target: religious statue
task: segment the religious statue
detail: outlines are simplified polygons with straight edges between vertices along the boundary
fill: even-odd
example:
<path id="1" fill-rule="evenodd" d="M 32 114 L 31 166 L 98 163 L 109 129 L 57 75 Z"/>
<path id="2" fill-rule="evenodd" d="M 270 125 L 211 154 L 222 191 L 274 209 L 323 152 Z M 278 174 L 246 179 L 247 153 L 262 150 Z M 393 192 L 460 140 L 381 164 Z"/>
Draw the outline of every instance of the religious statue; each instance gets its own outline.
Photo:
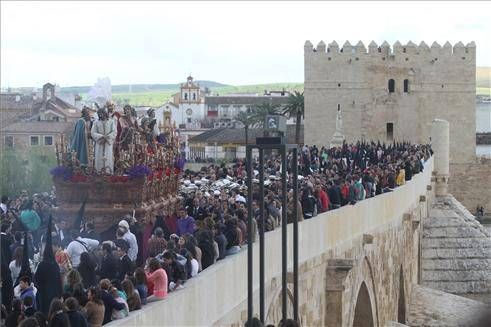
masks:
<path id="1" fill-rule="evenodd" d="M 155 146 L 154 141 L 155 137 L 159 134 L 157 123 L 157 121 L 155 117 L 155 110 L 151 108 L 147 110 L 147 116 L 141 119 L 141 126 L 142 132 L 145 137 L 147 143 L 150 148 L 155 152 Z"/>
<path id="2" fill-rule="evenodd" d="M 336 128 L 333 137 L 332 136 L 330 147 L 342 147 L 343 143 L 345 139 L 344 135 L 342 133 L 342 117 L 340 108 L 338 108 L 336 118 Z"/>
<path id="3" fill-rule="evenodd" d="M 108 115 L 108 119 L 110 119 L 114 120 L 114 125 L 115 123 L 117 133 L 116 134 L 116 138 L 114 144 L 114 156 L 115 158 L 119 158 L 119 146 L 121 135 L 122 128 L 120 122 L 121 115 L 120 112 L 116 111 L 116 108 L 113 102 L 109 101 L 107 101 L 105 105 L 105 107 L 107 110 Z"/>
<path id="4" fill-rule="evenodd" d="M 132 114 L 132 109 L 130 105 L 125 105 L 123 109 L 123 115 L 119 118 L 119 123 L 121 127 L 121 132 L 119 141 L 120 143 L 120 148 L 126 151 L 129 149 L 129 144 L 133 144 L 135 136 L 136 130 L 138 128 L 137 123 L 135 118 Z"/>
<path id="5" fill-rule="evenodd" d="M 113 174 L 114 166 L 113 145 L 116 137 L 117 131 L 114 120 L 109 118 L 108 112 L 104 108 L 100 108 L 97 112 L 99 120 L 94 123 L 91 130 L 91 135 L 95 142 L 95 171 Z"/>
<path id="6" fill-rule="evenodd" d="M 88 166 L 88 149 L 91 127 L 91 122 L 90 115 L 88 106 L 82 109 L 81 116 L 75 126 L 72 136 L 71 145 L 70 150 L 76 152 L 76 157 L 79 162 L 81 166 Z"/>
<path id="7" fill-rule="evenodd" d="M 338 108 L 336 119 L 336 131 L 341 133 L 342 131 L 342 117 L 340 108 Z"/>

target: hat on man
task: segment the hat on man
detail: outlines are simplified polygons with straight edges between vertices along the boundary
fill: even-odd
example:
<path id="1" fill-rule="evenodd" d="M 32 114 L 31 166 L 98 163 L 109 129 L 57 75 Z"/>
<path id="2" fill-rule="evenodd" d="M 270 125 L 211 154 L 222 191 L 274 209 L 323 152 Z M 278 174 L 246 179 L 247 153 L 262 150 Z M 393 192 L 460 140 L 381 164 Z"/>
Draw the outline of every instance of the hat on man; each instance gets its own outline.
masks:
<path id="1" fill-rule="evenodd" d="M 123 227 L 127 229 L 128 231 L 129 229 L 129 225 L 127 221 L 125 220 L 121 220 L 118 225 L 119 227 Z"/>

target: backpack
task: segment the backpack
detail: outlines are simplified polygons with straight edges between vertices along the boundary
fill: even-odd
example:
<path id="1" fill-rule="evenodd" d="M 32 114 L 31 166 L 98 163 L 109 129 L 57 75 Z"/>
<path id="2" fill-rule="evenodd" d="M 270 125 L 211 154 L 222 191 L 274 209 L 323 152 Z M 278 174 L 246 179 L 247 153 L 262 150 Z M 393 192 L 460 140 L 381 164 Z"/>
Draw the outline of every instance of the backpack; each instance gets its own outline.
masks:
<path id="1" fill-rule="evenodd" d="M 86 243 L 83 242 L 78 240 L 74 240 L 77 242 L 81 244 L 82 244 L 89 256 L 89 257 L 93 263 L 97 266 L 99 265 L 99 261 L 98 257 L 95 253 L 95 249 L 89 251 L 88 247 L 87 247 Z"/>

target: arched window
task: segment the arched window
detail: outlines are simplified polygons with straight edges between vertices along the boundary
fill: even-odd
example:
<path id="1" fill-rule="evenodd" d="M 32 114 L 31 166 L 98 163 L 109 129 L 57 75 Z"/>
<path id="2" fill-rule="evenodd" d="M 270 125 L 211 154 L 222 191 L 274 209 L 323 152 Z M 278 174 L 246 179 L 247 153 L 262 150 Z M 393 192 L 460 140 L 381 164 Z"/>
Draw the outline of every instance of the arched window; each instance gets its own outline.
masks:
<path id="1" fill-rule="evenodd" d="M 340 104 L 337 105 L 337 109 L 339 112 L 340 108 Z"/>
<path id="2" fill-rule="evenodd" d="M 196 95 L 197 94 L 193 93 L 193 100 L 196 100 Z"/>
<path id="3" fill-rule="evenodd" d="M 395 92 L 395 80 L 393 79 L 389 79 L 388 84 L 389 93 L 391 93 Z"/>
<path id="4" fill-rule="evenodd" d="M 404 79 L 404 93 L 408 93 L 409 91 L 409 81 L 408 79 Z"/>
<path id="5" fill-rule="evenodd" d="M 184 99 L 187 100 L 188 100 L 188 95 L 186 92 L 184 95 Z"/>

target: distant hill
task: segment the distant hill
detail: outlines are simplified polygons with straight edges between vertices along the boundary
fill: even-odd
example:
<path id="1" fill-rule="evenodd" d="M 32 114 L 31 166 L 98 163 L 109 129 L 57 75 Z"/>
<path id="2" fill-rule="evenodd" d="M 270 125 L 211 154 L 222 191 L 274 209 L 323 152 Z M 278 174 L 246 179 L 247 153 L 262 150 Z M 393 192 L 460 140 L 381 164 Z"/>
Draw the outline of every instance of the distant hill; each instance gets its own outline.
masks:
<path id="1" fill-rule="evenodd" d="M 130 84 L 112 85 L 113 100 L 118 102 L 127 103 L 132 105 L 151 106 L 158 106 L 170 99 L 173 94 L 179 91 L 180 83 L 174 84 L 132 84 L 130 93 Z M 203 80 L 198 82 L 202 88 L 208 87 L 213 94 L 225 95 L 232 93 L 257 93 L 261 94 L 266 90 L 270 91 L 274 90 L 303 91 L 303 83 L 272 83 L 234 86 L 212 81 Z M 491 67 L 476 67 L 476 94 L 491 96 Z M 60 91 L 63 93 L 78 93 L 84 98 L 92 86 L 73 86 L 71 87 L 62 87 Z"/>
<path id="2" fill-rule="evenodd" d="M 132 105 L 151 106 L 157 106 L 161 105 L 171 98 L 172 94 L 177 93 L 180 89 L 176 86 L 174 89 L 148 90 L 137 92 L 134 88 L 130 94 L 126 89 L 124 92 L 115 92 L 113 87 L 113 100 L 117 102 L 128 103 Z M 257 93 L 262 94 L 266 90 L 270 91 L 273 90 L 281 90 L 283 89 L 291 91 L 296 90 L 303 91 L 303 83 L 279 83 L 263 84 L 234 86 L 216 83 L 217 86 L 208 86 L 212 94 L 226 95 L 232 93 Z M 200 82 L 201 86 L 205 85 Z"/>
<path id="3" fill-rule="evenodd" d="M 129 93 L 131 86 L 131 91 L 136 93 L 141 92 L 162 91 L 179 90 L 180 83 L 175 84 L 134 84 L 130 86 L 129 84 L 115 85 L 112 86 L 112 93 Z M 63 87 L 59 89 L 63 93 L 76 93 L 83 94 L 89 92 L 91 86 L 74 86 L 70 87 Z M 212 81 L 207 81 L 197 81 L 202 88 L 209 87 L 207 88 L 218 87 L 224 87 L 228 86 L 228 85 Z"/>

